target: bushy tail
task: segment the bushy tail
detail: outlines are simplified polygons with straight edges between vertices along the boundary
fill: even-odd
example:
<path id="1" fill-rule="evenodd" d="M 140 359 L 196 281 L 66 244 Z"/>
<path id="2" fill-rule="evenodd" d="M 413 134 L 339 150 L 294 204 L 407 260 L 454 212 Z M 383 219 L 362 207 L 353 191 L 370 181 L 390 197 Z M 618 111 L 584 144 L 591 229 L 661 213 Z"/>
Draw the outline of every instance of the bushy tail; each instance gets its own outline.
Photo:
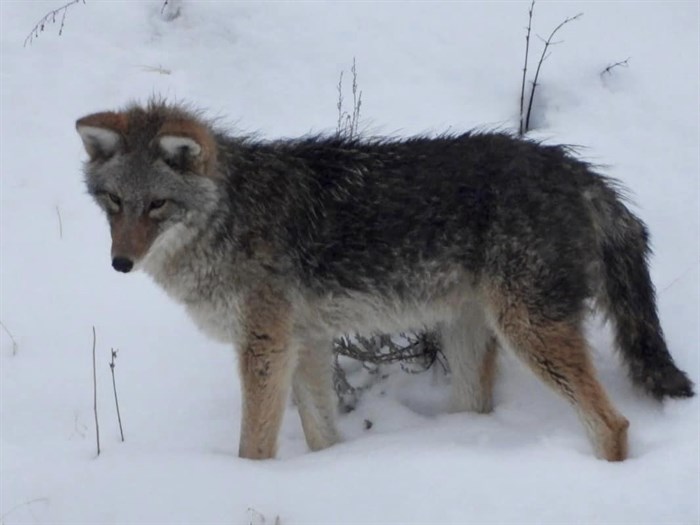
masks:
<path id="1" fill-rule="evenodd" d="M 650 253 L 647 230 L 643 223 L 626 208 L 614 190 L 606 186 L 595 191 L 597 195 L 590 199 L 594 221 L 598 232 L 598 245 L 601 262 L 602 281 L 599 291 L 599 301 L 615 325 L 616 343 L 628 367 L 632 381 L 658 400 L 667 397 L 690 397 L 694 396 L 693 385 L 684 372 L 677 368 L 668 350 L 658 318 L 654 288 L 648 271 L 648 257 Z"/>

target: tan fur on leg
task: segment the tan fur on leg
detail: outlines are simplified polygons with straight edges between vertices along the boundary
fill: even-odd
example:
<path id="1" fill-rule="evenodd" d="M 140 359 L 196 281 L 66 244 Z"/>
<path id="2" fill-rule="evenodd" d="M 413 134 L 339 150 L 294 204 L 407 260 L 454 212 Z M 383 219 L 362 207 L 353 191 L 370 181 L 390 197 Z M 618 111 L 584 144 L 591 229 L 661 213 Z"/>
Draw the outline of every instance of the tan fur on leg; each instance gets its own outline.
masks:
<path id="1" fill-rule="evenodd" d="M 593 366 L 589 359 L 588 348 L 577 322 L 553 322 L 530 315 L 526 308 L 517 302 L 509 300 L 497 291 L 489 293 L 490 301 L 494 308 L 497 329 L 504 342 L 513 348 L 516 353 L 541 379 L 567 398 L 575 407 L 589 435 L 598 456 L 611 461 L 621 461 L 627 457 L 627 431 L 629 423 L 613 406 L 596 377 Z"/>
<path id="2" fill-rule="evenodd" d="M 274 457 L 276 453 L 277 439 L 290 388 L 292 374 L 295 362 L 295 355 L 290 345 L 291 327 L 291 313 L 289 303 L 269 286 L 251 294 L 245 304 L 243 330 L 244 341 L 240 348 L 239 362 L 243 389 L 243 415 L 239 451 L 239 457 L 254 459 L 264 459 Z"/>

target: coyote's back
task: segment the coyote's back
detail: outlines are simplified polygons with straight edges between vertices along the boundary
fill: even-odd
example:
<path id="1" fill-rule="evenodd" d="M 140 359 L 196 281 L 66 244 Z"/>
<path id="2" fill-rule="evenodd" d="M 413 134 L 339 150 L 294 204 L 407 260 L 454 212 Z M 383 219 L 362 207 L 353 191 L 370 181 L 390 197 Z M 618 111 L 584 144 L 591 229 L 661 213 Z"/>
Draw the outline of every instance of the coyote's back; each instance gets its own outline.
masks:
<path id="1" fill-rule="evenodd" d="M 613 461 L 625 458 L 627 420 L 614 409 L 596 378 L 581 327 L 588 300 L 593 299 L 615 322 L 618 346 L 635 383 L 657 398 L 693 396 L 691 381 L 673 364 L 660 327 L 647 262 L 649 252 L 646 228 L 624 205 L 611 183 L 560 146 L 546 146 L 495 132 L 397 140 L 346 140 L 316 137 L 267 143 L 229 136 L 183 107 L 153 101 L 147 106 L 85 116 L 76 123 L 90 158 L 85 168 L 88 189 L 108 215 L 112 236 L 112 266 L 123 272 L 142 267 L 175 298 L 184 303 L 200 326 L 215 337 L 234 342 L 239 354 L 244 403 L 240 454 L 248 458 L 272 457 L 288 391 L 293 389 L 309 447 L 317 450 L 337 441 L 332 390 L 332 338 L 350 331 L 383 332 L 411 329 L 437 329 L 452 370 L 452 407 L 456 410 L 490 411 L 497 344 L 511 348 L 534 372 L 577 407 L 599 456 Z"/>

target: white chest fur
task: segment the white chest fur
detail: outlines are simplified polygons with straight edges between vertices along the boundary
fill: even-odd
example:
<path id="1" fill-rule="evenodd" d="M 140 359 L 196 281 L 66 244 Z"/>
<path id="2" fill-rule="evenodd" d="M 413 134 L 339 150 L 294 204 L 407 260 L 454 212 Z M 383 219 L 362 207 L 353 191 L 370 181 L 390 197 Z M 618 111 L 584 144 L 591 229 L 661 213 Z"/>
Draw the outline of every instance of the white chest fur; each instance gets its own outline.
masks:
<path id="1" fill-rule="evenodd" d="M 159 238 L 140 265 L 166 292 L 174 300 L 185 305 L 188 313 L 198 327 L 208 336 L 222 342 L 234 342 L 239 331 L 241 302 L 231 278 L 225 272 L 226 266 L 209 254 L 200 253 L 190 245 L 181 250 L 185 243 L 182 239 L 188 240 L 192 237 L 185 231 L 172 232 L 176 227 Z"/>

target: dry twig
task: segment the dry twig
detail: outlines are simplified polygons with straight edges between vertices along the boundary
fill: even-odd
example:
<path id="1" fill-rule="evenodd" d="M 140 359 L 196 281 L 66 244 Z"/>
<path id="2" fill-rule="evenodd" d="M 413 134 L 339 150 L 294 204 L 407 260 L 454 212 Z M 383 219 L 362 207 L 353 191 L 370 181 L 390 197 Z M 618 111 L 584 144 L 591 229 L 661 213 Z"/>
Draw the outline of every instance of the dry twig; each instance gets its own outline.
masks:
<path id="1" fill-rule="evenodd" d="M 338 95 L 338 101 L 336 105 L 338 112 L 338 119 L 337 123 L 336 136 L 352 139 L 357 137 L 359 133 L 359 124 L 360 110 L 362 103 L 362 92 L 358 89 L 356 61 L 353 57 L 353 64 L 351 70 L 353 79 L 352 82 L 353 108 L 351 113 L 343 109 L 343 77 L 344 71 L 341 72 L 337 87 Z"/>
<path id="2" fill-rule="evenodd" d="M 351 70 L 353 78 L 352 86 L 353 100 L 353 110 L 350 125 L 351 134 L 354 138 L 358 133 L 360 110 L 362 102 L 362 92 L 358 90 L 356 61 L 353 56 L 353 64 Z"/>
<path id="3" fill-rule="evenodd" d="M 95 420 L 96 432 L 97 452 L 97 456 L 99 456 L 101 451 L 100 449 L 99 426 L 97 404 L 97 393 L 96 370 L 96 358 L 95 354 L 96 350 L 96 333 L 94 325 L 92 328 L 93 336 L 92 354 L 93 368 L 93 404 Z"/>
<path id="4" fill-rule="evenodd" d="M 520 114 L 519 135 L 522 136 L 525 132 L 525 123 L 524 100 L 526 80 L 527 69 L 529 54 L 529 47 L 533 12 L 534 10 L 535 0 L 532 0 L 529 11 L 529 16 L 526 37 L 526 42 L 524 63 L 521 86 L 520 105 Z"/>
<path id="5" fill-rule="evenodd" d="M 361 393 L 386 376 L 382 371 L 384 365 L 398 362 L 405 373 L 417 373 L 422 372 L 430 368 L 438 361 L 446 372 L 447 365 L 439 345 L 438 335 L 434 332 L 421 332 L 423 333 L 399 334 L 405 340 L 405 344 L 398 343 L 390 336 L 385 334 L 369 337 L 365 337 L 358 335 L 351 337 L 344 336 L 334 341 L 335 361 L 333 380 L 334 387 L 342 412 L 351 412 L 357 404 Z M 359 387 L 355 387 L 351 385 L 338 361 L 339 354 L 361 362 L 363 367 L 368 371 L 372 379 L 369 384 Z"/>
<path id="6" fill-rule="evenodd" d="M 57 214 L 59 227 L 59 236 L 61 240 L 63 236 L 62 216 L 61 218 L 61 215 L 60 210 L 58 205 L 56 205 L 55 208 Z"/>
<path id="7" fill-rule="evenodd" d="M 345 372 L 338 361 L 339 354 L 335 352 L 335 360 L 333 372 L 333 386 L 338 399 L 341 412 L 346 413 L 353 411 L 359 400 L 359 393 L 357 389 L 351 385 L 346 376 Z"/>
<path id="8" fill-rule="evenodd" d="M 339 137 L 342 133 L 343 127 L 343 117 L 344 113 L 343 108 L 343 93 L 342 86 L 344 71 L 341 71 L 339 81 L 337 87 L 338 97 L 338 101 L 336 105 L 338 112 L 338 116 L 336 133 Z"/>
<path id="9" fill-rule="evenodd" d="M 549 36 L 544 42 L 544 47 L 541 55 L 538 64 L 534 78 L 532 82 L 532 87 L 529 100 L 524 132 L 527 132 L 530 128 L 530 121 L 534 97 L 542 64 L 549 56 L 547 52 L 550 46 L 559 43 L 552 41 L 557 32 L 565 25 L 582 17 L 584 13 L 580 13 L 572 17 L 567 18 L 562 22 L 551 32 Z"/>
<path id="10" fill-rule="evenodd" d="M 0 320 L 0 325 L 7 334 L 9 337 L 12 343 L 12 354 L 14 357 L 17 353 L 18 349 L 18 344 L 9 329 Z"/>
<path id="11" fill-rule="evenodd" d="M 600 72 L 600 75 L 603 76 L 606 74 L 610 74 L 612 69 L 616 67 L 629 67 L 629 61 L 631 57 L 628 57 L 627 59 L 610 64 Z"/>
<path id="12" fill-rule="evenodd" d="M 116 385 L 115 378 L 115 362 L 117 355 L 118 350 L 111 349 L 111 360 L 109 365 L 111 370 L 112 379 L 115 402 L 118 419 L 119 428 L 122 442 L 125 442 L 121 418 Z"/>
<path id="13" fill-rule="evenodd" d="M 357 335 L 352 339 L 346 336 L 337 339 L 334 344 L 337 353 L 366 363 L 379 364 L 385 364 L 397 362 L 416 361 L 423 363 L 425 369 L 429 368 L 436 360 L 440 351 L 436 333 L 429 332 L 415 334 L 400 334 L 408 343 L 402 346 L 388 335 L 381 335 L 370 337 L 365 337 Z"/>
<path id="14" fill-rule="evenodd" d="M 48 13 L 38 21 L 25 39 L 23 46 L 26 47 L 27 45 L 32 43 L 35 38 L 38 38 L 39 34 L 44 31 L 47 24 L 55 24 L 59 15 L 61 14 L 58 35 L 61 36 L 64 28 L 67 11 L 73 5 L 81 2 L 85 5 L 85 0 L 72 0 L 64 5 Z"/>

